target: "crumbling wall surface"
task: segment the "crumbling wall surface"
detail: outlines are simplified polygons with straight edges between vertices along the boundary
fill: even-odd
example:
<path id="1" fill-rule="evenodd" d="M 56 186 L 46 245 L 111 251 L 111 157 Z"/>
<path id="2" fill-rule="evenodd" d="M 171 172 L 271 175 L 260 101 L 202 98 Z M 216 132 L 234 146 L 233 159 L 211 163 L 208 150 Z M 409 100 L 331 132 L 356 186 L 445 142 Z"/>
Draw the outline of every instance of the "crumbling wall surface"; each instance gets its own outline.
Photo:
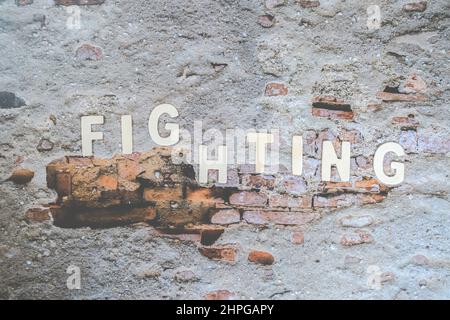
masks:
<path id="1" fill-rule="evenodd" d="M 450 298 L 450 168 L 449 53 L 449 4 L 447 0 L 349 1 L 257 0 L 133 1 L 93 0 L 0 0 L 0 299 L 82 298 L 227 299 L 321 299 L 385 299 Z M 281 171 L 271 174 L 256 174 L 253 166 L 230 166 L 227 185 L 215 183 L 213 175 L 205 186 L 197 183 L 195 166 L 171 163 L 166 148 L 155 148 L 147 129 L 148 113 L 160 103 L 170 103 L 178 108 L 180 126 L 192 132 L 194 121 L 203 120 L 203 128 L 280 129 Z M 373 174 L 373 156 L 378 144 L 389 141 L 399 142 L 405 150 L 405 181 L 395 188 L 382 185 Z M 320 182 L 321 141 L 330 139 L 337 148 L 342 140 L 352 142 L 351 183 Z M 94 144 L 95 157 L 81 158 L 80 116 L 104 114 L 104 140 Z M 134 154 L 120 155 L 120 116 L 133 115 Z M 304 136 L 304 175 L 292 176 L 290 139 L 293 134 Z M 73 270 L 80 270 L 80 289 L 71 287 Z"/>

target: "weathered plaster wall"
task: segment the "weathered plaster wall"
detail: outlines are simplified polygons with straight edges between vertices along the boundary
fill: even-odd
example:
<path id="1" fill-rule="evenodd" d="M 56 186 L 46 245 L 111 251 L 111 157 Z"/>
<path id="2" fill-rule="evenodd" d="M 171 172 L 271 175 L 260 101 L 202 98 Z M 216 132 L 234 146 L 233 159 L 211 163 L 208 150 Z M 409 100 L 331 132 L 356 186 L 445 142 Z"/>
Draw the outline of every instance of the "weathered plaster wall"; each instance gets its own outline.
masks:
<path id="1" fill-rule="evenodd" d="M 378 298 L 389 299 L 450 298 L 450 242 L 449 203 L 450 131 L 448 54 L 449 50 L 449 3 L 444 0 L 410 3 L 415 0 L 383 1 L 302 1 L 286 0 L 106 1 L 0 0 L 0 297 L 6 299 L 29 298 L 211 298 L 218 289 L 223 297 L 304 299 L 319 298 Z M 283 165 L 290 166 L 290 136 L 300 134 L 312 144 L 325 138 L 353 140 L 352 178 L 374 177 L 370 159 L 379 143 L 393 140 L 402 144 L 407 152 L 405 183 L 382 193 L 383 199 L 370 203 L 352 200 L 355 194 L 344 193 L 339 205 L 293 209 L 295 201 L 319 187 L 320 176 L 316 169 L 320 159 L 317 149 L 306 149 L 306 175 L 295 180 L 288 191 L 277 183 L 286 175 L 261 178 L 277 185 L 265 190 L 247 169 L 237 167 L 239 178 L 236 188 L 257 194 L 279 195 L 291 199 L 288 206 L 267 202 L 257 204 L 264 210 L 265 204 L 283 213 L 313 212 L 321 218 L 310 220 L 293 219 L 297 223 L 280 223 L 279 214 L 258 225 L 245 218 L 247 203 L 239 203 L 239 221 L 220 227 L 224 230 L 213 246 L 233 246 L 233 262 L 213 259 L 201 253 L 200 232 L 170 234 L 144 222 L 111 228 L 61 228 L 30 210 L 55 201 L 57 194 L 46 184 L 46 165 L 57 158 L 81 154 L 80 115 L 105 114 L 104 143 L 95 144 L 95 155 L 108 158 L 120 152 L 120 115 L 133 115 L 135 151 L 145 152 L 154 147 L 147 130 L 147 118 L 153 106 L 168 102 L 179 108 L 179 125 L 191 131 L 195 120 L 203 120 L 203 128 L 281 128 Z M 81 290 L 70 290 L 65 286 L 70 264 L 81 269 Z M 26 185 L 7 180 L 16 168 L 30 169 L 35 175 Z M 381 27 L 368 30 L 368 6 L 378 4 L 381 14 Z M 263 265 L 247 260 L 253 249 L 271 254 L 255 254 Z M 366 191 L 379 197 L 379 189 Z M 67 7 L 54 2 L 80 5 Z"/>

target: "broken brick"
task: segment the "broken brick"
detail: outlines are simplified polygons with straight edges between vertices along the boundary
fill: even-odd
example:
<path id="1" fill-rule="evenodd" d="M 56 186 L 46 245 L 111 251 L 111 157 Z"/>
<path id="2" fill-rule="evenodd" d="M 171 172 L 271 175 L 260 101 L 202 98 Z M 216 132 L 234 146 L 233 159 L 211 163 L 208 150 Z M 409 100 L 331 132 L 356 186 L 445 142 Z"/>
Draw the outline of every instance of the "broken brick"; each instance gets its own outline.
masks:
<path id="1" fill-rule="evenodd" d="M 269 206 L 272 207 L 298 208 L 311 208 L 312 206 L 312 197 L 310 196 L 305 196 L 295 197 L 285 194 L 272 194 L 269 199 Z"/>
<path id="2" fill-rule="evenodd" d="M 258 22 L 261 26 L 265 28 L 269 28 L 273 26 L 275 21 L 274 16 L 267 14 L 266 15 L 262 15 L 258 17 Z"/>
<path id="3" fill-rule="evenodd" d="M 265 88 L 265 95 L 268 96 L 284 96 L 288 94 L 288 87 L 283 84 L 279 83 L 268 83 Z"/>
<path id="4" fill-rule="evenodd" d="M 418 2 L 405 4 L 402 9 L 406 12 L 423 12 L 426 10 L 427 6 L 427 1 L 420 1 Z"/>
<path id="5" fill-rule="evenodd" d="M 262 175 L 246 174 L 242 176 L 242 184 L 243 186 L 247 186 L 253 189 L 263 189 L 261 188 L 269 189 L 273 189 L 275 185 L 275 180 L 274 176 L 266 175 Z"/>
<path id="6" fill-rule="evenodd" d="M 227 290 L 219 290 L 211 292 L 210 292 L 205 295 L 205 299 L 208 300 L 233 300 L 237 299 L 237 296 L 233 293 Z"/>
<path id="7" fill-rule="evenodd" d="M 344 101 L 330 96 L 319 96 L 314 98 L 313 97 L 312 108 L 312 115 L 319 117 L 325 117 L 330 119 L 353 120 L 354 114 L 351 108 L 350 104 L 345 103 Z"/>
<path id="8" fill-rule="evenodd" d="M 199 247 L 199 252 L 206 257 L 213 260 L 218 260 L 228 262 L 235 262 L 237 258 L 237 248 L 234 246 L 226 245 L 222 245 L 220 246 L 205 246 Z"/>
<path id="9" fill-rule="evenodd" d="M 76 58 L 82 61 L 84 60 L 95 61 L 102 59 L 103 55 L 101 48 L 88 44 L 82 44 L 76 51 Z"/>
<path id="10" fill-rule="evenodd" d="M 248 256 L 248 260 L 251 262 L 263 265 L 272 265 L 275 261 L 273 255 L 268 252 L 263 251 L 259 251 L 253 250 L 255 251 L 251 251 Z"/>
<path id="11" fill-rule="evenodd" d="M 320 1 L 312 1 L 304 0 L 300 0 L 299 2 L 301 7 L 306 8 L 312 8 L 319 7 L 320 5 Z"/>
<path id="12" fill-rule="evenodd" d="M 373 239 L 371 235 L 367 232 L 363 230 L 358 230 L 358 231 L 351 233 L 347 233 L 343 235 L 342 236 L 340 241 L 341 245 L 346 246 L 351 246 L 373 242 Z"/>
<path id="13" fill-rule="evenodd" d="M 272 211 L 256 210 L 254 211 L 247 211 L 243 213 L 243 218 L 247 223 L 259 225 L 275 224 L 282 225 L 293 225 L 302 226 L 312 222 L 320 217 L 318 213 L 313 211 L 305 212 L 292 212 Z"/>
<path id="14" fill-rule="evenodd" d="M 391 123 L 396 125 L 400 125 L 402 130 L 406 130 L 413 129 L 417 128 L 419 126 L 419 122 L 415 119 L 413 115 L 409 115 L 411 116 L 401 117 L 393 117 L 391 121 Z"/>
<path id="15" fill-rule="evenodd" d="M 75 5 L 99 5 L 104 3 L 106 1 L 104 0 L 54 0 L 55 4 L 58 5 L 68 6 Z"/>
<path id="16" fill-rule="evenodd" d="M 285 2 L 285 0 L 266 0 L 265 3 L 266 8 L 268 9 L 272 9 L 279 6 L 283 5 Z"/>
<path id="17" fill-rule="evenodd" d="M 394 93 L 388 92 L 382 91 L 384 92 L 378 92 L 376 97 L 386 102 L 419 102 L 426 101 L 427 99 L 426 95 L 420 94 L 412 94 Z"/>
<path id="18" fill-rule="evenodd" d="M 241 192 L 235 193 L 230 196 L 230 204 L 234 205 L 249 206 L 265 206 L 267 202 L 267 196 L 263 194 L 255 192 L 249 191 L 243 191 Z"/>
<path id="19" fill-rule="evenodd" d="M 34 172 L 32 170 L 24 168 L 18 168 L 14 169 L 11 175 L 8 179 L 8 181 L 12 181 L 13 183 L 22 185 L 28 183 L 32 180 L 34 176 Z"/>
<path id="20" fill-rule="evenodd" d="M 26 211 L 26 219 L 30 222 L 43 222 L 51 220 L 51 213 L 49 208 L 32 208 Z"/>

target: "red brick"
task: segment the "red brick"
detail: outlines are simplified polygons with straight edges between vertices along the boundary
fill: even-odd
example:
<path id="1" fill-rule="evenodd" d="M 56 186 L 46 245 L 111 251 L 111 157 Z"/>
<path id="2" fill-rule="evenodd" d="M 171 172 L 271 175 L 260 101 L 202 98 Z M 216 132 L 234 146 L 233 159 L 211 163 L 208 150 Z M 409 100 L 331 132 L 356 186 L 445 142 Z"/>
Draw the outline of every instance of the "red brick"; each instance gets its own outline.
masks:
<path id="1" fill-rule="evenodd" d="M 24 6 L 29 5 L 33 3 L 33 0 L 15 0 L 16 5 L 19 6 Z"/>
<path id="2" fill-rule="evenodd" d="M 194 203 L 200 204 L 200 203 L 212 205 L 218 203 L 223 203 L 223 199 L 214 196 L 213 189 L 209 188 L 198 188 L 194 189 L 188 189 L 186 199 L 193 202 Z"/>
<path id="3" fill-rule="evenodd" d="M 230 204 L 234 205 L 249 206 L 265 206 L 267 203 L 267 196 L 263 194 L 255 192 L 249 191 L 243 191 L 241 192 L 235 193 L 230 196 Z"/>
<path id="4" fill-rule="evenodd" d="M 291 242 L 294 244 L 299 245 L 304 243 L 304 236 L 303 232 L 299 231 L 294 231 L 291 236 Z"/>
<path id="5" fill-rule="evenodd" d="M 275 261 L 275 260 L 272 254 L 269 253 L 264 251 L 258 251 L 254 250 L 249 253 L 248 260 L 251 262 L 263 265 L 272 265 Z"/>
<path id="6" fill-rule="evenodd" d="M 26 219 L 30 222 L 43 222 L 51 220 L 51 213 L 49 208 L 32 208 L 26 211 Z"/>
<path id="7" fill-rule="evenodd" d="M 205 295 L 205 299 L 208 300 L 233 300 L 237 299 L 237 295 L 227 290 L 218 290 L 216 291 L 210 292 Z"/>
<path id="8" fill-rule="evenodd" d="M 301 7 L 306 8 L 312 8 L 319 7 L 320 5 L 320 1 L 312 1 L 304 0 L 300 0 L 299 2 Z"/>
<path id="9" fill-rule="evenodd" d="M 288 94 L 288 87 L 283 84 L 279 83 L 268 83 L 265 88 L 265 95 L 268 96 L 284 96 Z"/>
<path id="10" fill-rule="evenodd" d="M 379 193 L 388 191 L 388 187 L 385 185 L 380 183 L 377 179 L 368 177 L 364 177 L 360 180 L 358 180 L 354 181 L 354 191 L 361 192 Z"/>
<path id="11" fill-rule="evenodd" d="M 417 153 L 418 151 L 418 136 L 416 131 L 414 130 L 403 130 L 400 132 L 399 143 L 404 149 L 406 153 Z"/>
<path id="12" fill-rule="evenodd" d="M 28 183 L 32 180 L 34 176 L 34 172 L 32 170 L 24 168 L 18 168 L 14 169 L 11 175 L 8 179 L 8 181 L 12 181 L 13 183 L 22 185 Z"/>
<path id="13" fill-rule="evenodd" d="M 427 1 L 419 1 L 421 2 L 409 3 L 404 5 L 403 7 L 403 11 L 408 12 L 423 12 L 426 10 L 427 6 Z"/>
<path id="14" fill-rule="evenodd" d="M 329 110 L 331 109 L 314 108 L 313 106 L 312 111 L 312 115 L 318 117 L 323 117 L 331 119 L 350 120 L 354 119 L 354 115 L 353 111 Z"/>
<path id="15" fill-rule="evenodd" d="M 363 230 L 358 230 L 358 231 L 351 233 L 347 233 L 341 236 L 341 240 L 340 241 L 341 245 L 346 246 L 351 246 L 373 242 L 373 237 L 367 232 Z"/>
<path id="16" fill-rule="evenodd" d="M 206 257 L 213 260 L 218 260 L 228 262 L 236 262 L 237 258 L 237 248 L 234 246 L 226 245 L 222 245 L 220 246 L 207 246 L 199 247 L 199 252 Z"/>
<path id="17" fill-rule="evenodd" d="M 273 208 L 275 207 L 294 208 L 311 208 L 312 206 L 312 198 L 311 196 L 307 196 L 295 197 L 285 194 L 274 194 L 270 196 L 269 201 L 269 206 Z"/>
<path id="18" fill-rule="evenodd" d="M 269 189 L 273 189 L 275 185 L 275 179 L 273 176 L 267 175 L 262 175 L 246 174 L 242 176 L 242 185 L 245 186 L 249 187 L 253 189 L 263 189 L 261 188 Z"/>
<path id="19" fill-rule="evenodd" d="M 96 61 L 102 59 L 103 55 L 101 48 L 88 44 L 83 44 L 83 45 L 79 47 L 76 51 L 76 55 L 77 59 L 81 60 L 85 60 Z"/>
<path id="20" fill-rule="evenodd" d="M 311 211 L 309 212 L 291 212 L 271 211 L 257 210 L 255 211 L 247 211 L 243 213 L 243 218 L 247 223 L 261 225 L 273 224 L 286 225 L 299 225 L 303 226 L 319 218 L 319 213 Z"/>
<path id="21" fill-rule="evenodd" d="M 414 118 L 414 116 L 401 116 L 397 117 L 393 117 L 391 121 L 392 124 L 396 125 L 400 125 L 403 130 L 408 129 L 414 129 L 418 127 L 419 126 L 419 122 Z"/>
<path id="22" fill-rule="evenodd" d="M 376 97 L 386 102 L 422 102 L 427 100 L 426 96 L 422 94 L 408 94 L 398 93 L 382 92 L 378 92 Z"/>
<path id="23" fill-rule="evenodd" d="M 101 190 L 108 191 L 112 191 L 117 190 L 118 186 L 118 181 L 116 177 L 115 176 L 103 175 L 97 178 L 97 184 L 100 189 Z"/>
<path id="24" fill-rule="evenodd" d="M 416 74 L 414 72 L 413 74 L 409 76 L 407 80 L 400 86 L 399 90 L 403 93 L 422 93 L 426 91 L 427 90 L 427 86 L 424 80 Z"/>
<path id="25" fill-rule="evenodd" d="M 236 223 L 240 222 L 240 214 L 237 210 L 233 209 L 222 209 L 214 214 L 211 219 L 211 223 L 225 225 Z"/>

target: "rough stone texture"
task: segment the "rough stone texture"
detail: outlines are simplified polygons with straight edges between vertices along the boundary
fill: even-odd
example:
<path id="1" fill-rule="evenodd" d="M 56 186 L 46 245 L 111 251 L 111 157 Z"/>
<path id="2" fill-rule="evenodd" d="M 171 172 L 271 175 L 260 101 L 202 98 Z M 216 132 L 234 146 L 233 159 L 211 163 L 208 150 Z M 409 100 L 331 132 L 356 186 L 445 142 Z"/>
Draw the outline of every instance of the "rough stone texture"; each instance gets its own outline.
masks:
<path id="1" fill-rule="evenodd" d="M 450 142 L 449 78 L 448 73 L 448 1 L 346 1 L 236 0 L 226 1 L 46 1 L 0 1 L 0 205 L 0 297 L 6 299 L 74 298 L 95 299 L 127 298 L 288 299 L 378 299 L 450 298 L 449 160 Z M 98 177 L 87 184 L 78 184 L 79 177 L 61 173 L 51 184 L 58 192 L 47 186 L 46 165 L 57 159 L 80 154 L 80 115 L 103 114 L 105 142 L 94 144 L 95 155 L 109 163 L 120 150 L 120 115 L 133 114 L 135 151 L 145 154 L 154 147 L 146 128 L 149 111 L 159 103 L 171 103 L 180 110 L 179 125 L 191 131 L 194 120 L 203 120 L 203 128 L 281 128 L 281 160 L 285 167 L 290 168 L 289 136 L 301 134 L 305 140 L 304 183 L 284 184 L 285 175 L 277 176 L 265 185 L 266 177 L 241 182 L 254 172 L 234 171 L 233 192 L 219 195 L 224 203 L 216 204 L 215 196 L 202 189 L 178 202 L 163 202 L 158 212 L 154 207 L 135 204 L 138 172 L 134 159 L 117 162 L 116 171 L 95 172 L 106 163 L 92 163 L 84 175 Z M 399 141 L 407 150 L 405 183 L 391 190 L 372 182 L 355 185 L 365 177 L 374 178 L 371 162 L 376 146 L 385 141 Z M 337 145 L 347 138 L 355 139 L 352 148 L 352 181 L 350 185 L 319 185 L 321 141 L 328 139 Z M 76 219 L 65 225 L 53 217 L 69 194 L 98 206 L 76 211 Z M 206 225 L 219 209 L 239 210 L 243 220 L 217 229 L 186 227 L 194 220 Z M 265 208 L 274 194 L 294 199 L 311 195 L 311 208 L 281 207 Z M 254 249 L 269 251 L 276 258 L 271 279 L 267 279 L 267 268 L 249 262 L 246 255 Z M 15 167 L 30 168 L 36 175 L 24 186 L 7 181 Z M 381 29 L 367 30 L 367 6 L 379 4 L 382 18 Z M 67 290 L 67 269 L 71 264 L 81 269 L 81 290 Z M 368 270 L 377 265 L 381 273 L 379 290 L 368 286 Z M 226 247 L 236 248 L 234 263 L 224 263 L 215 249 Z M 79 29 L 72 26 L 71 14 L 64 5 L 75 5 L 80 11 Z M 192 203 L 200 198 L 206 211 L 194 217 L 189 214 Z M 291 233 L 300 228 L 306 239 L 302 245 L 294 243 Z M 357 219 L 340 225 L 348 217 L 373 216 L 374 222 L 369 225 Z M 53 142 L 53 148 L 44 152 L 36 150 L 42 138 Z M 138 178 L 152 183 L 147 188 L 162 181 L 148 172 Z M 268 83 L 282 84 L 281 90 L 270 90 L 271 96 L 265 94 Z M 106 196 L 124 187 L 126 191 L 120 198 Z M 275 16 L 262 22 L 271 28 L 261 27 L 260 15 Z M 230 196 L 244 192 L 260 194 L 254 198 L 245 196 Z M 173 214 L 183 212 L 175 223 L 155 223 L 173 220 Z M 214 258 L 202 257 L 201 249 L 211 254 Z M 128 200 L 133 207 L 121 207 Z M 94 200 L 100 195 L 105 202 Z"/>

